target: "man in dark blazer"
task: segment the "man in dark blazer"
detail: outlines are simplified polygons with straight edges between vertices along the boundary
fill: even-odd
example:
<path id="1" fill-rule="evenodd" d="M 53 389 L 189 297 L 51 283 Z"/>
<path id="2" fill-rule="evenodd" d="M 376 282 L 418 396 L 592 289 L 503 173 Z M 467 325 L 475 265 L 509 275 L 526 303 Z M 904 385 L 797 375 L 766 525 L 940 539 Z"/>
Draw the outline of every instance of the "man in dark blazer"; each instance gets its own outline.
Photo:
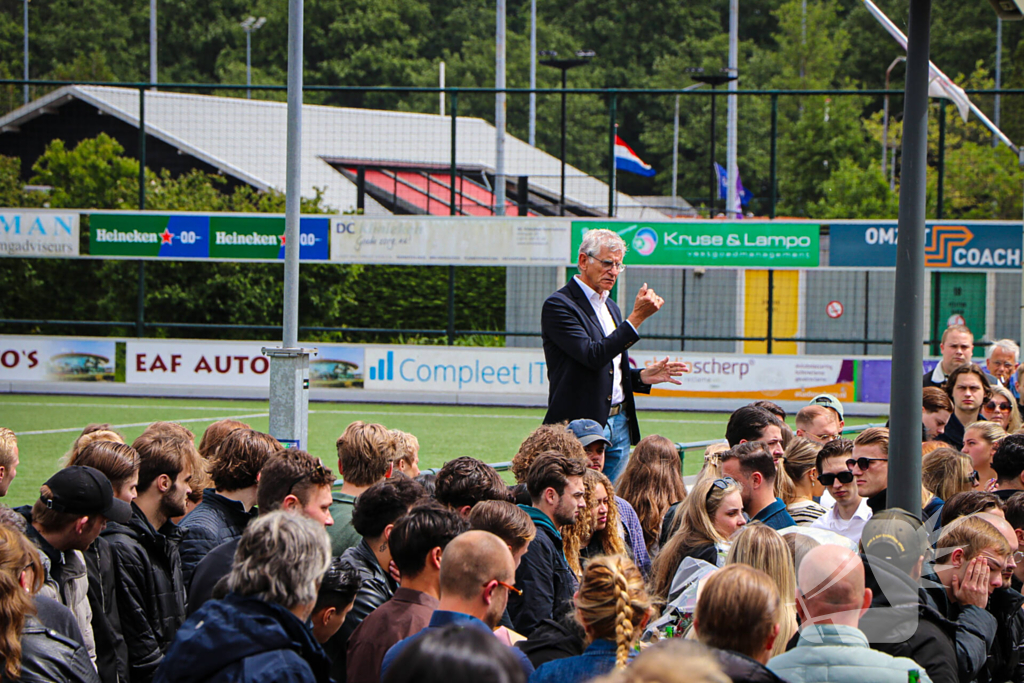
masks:
<path id="1" fill-rule="evenodd" d="M 659 310 L 665 301 L 645 284 L 640 289 L 629 317 L 624 320 L 619 308 L 608 296 L 624 266 L 622 262 L 626 249 L 624 241 L 614 231 L 602 229 L 586 232 L 580 247 L 578 259 L 579 274 L 564 287 L 547 298 L 542 309 L 542 335 L 549 380 L 549 400 L 545 423 L 587 418 L 601 423 L 612 446 L 606 450 L 604 473 L 614 482 L 625 466 L 631 444 L 639 443 L 640 435 L 633 396 L 634 392 L 649 393 L 652 384 L 663 382 L 681 383 L 673 378 L 684 371 L 683 363 L 659 361 L 642 370 L 631 368 L 626 350 L 640 339 L 637 331 L 642 322 Z"/>

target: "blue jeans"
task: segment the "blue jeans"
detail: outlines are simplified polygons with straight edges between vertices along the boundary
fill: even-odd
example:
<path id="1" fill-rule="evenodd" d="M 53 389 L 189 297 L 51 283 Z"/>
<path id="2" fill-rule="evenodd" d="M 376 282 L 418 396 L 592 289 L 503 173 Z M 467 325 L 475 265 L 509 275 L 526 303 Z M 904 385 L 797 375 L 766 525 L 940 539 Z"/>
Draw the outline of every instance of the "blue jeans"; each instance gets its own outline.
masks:
<path id="1" fill-rule="evenodd" d="M 603 472 L 613 484 L 625 468 L 628 460 L 630 449 L 630 439 L 628 418 L 624 409 L 617 415 L 608 418 L 608 422 L 604 429 L 605 437 L 613 444 L 605 449 L 605 461 Z"/>

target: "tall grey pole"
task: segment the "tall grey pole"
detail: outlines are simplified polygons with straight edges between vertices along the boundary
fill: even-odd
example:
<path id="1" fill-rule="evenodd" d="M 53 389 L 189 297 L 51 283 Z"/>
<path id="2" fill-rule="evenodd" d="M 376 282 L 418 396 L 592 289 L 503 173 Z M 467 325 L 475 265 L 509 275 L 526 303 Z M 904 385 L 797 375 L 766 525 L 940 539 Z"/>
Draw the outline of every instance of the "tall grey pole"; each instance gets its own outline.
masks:
<path id="1" fill-rule="evenodd" d="M 801 44 L 804 49 L 806 48 L 807 36 L 807 0 L 802 0 L 801 29 Z M 801 55 L 799 73 L 801 80 L 805 79 L 805 68 L 806 56 L 803 52 Z"/>
<path id="2" fill-rule="evenodd" d="M 671 190 L 672 198 L 672 206 L 674 214 L 677 206 L 678 160 L 679 128 L 680 95 L 676 95 L 675 100 L 675 104 L 673 134 L 673 151 L 672 182 Z"/>
<path id="3" fill-rule="evenodd" d="M 739 203 L 737 194 L 738 168 L 737 156 L 738 96 L 731 93 L 728 97 L 727 128 L 727 187 L 726 210 L 725 214 L 727 218 L 737 218 L 736 208 Z M 729 39 L 729 67 L 731 75 L 736 75 L 738 70 L 738 42 L 739 0 L 730 0 Z M 728 91 L 734 91 L 738 90 L 738 83 L 735 79 L 728 82 Z"/>
<path id="4" fill-rule="evenodd" d="M 1002 18 L 997 18 L 996 54 L 995 65 L 995 89 L 1001 89 L 1002 85 Z M 1001 96 L 996 94 L 994 100 L 994 112 L 993 123 L 998 128 L 1000 127 L 1001 113 Z M 993 136 L 993 146 L 997 146 L 999 143 L 998 137 Z"/>
<path id="5" fill-rule="evenodd" d="M 536 37 L 536 0 L 531 0 L 530 19 L 530 59 L 529 86 L 531 91 L 536 88 L 536 58 L 537 54 Z M 528 142 L 530 146 L 535 146 L 536 142 L 536 92 L 530 92 L 529 97 L 529 117 Z"/>
<path id="6" fill-rule="evenodd" d="M 900 507 L 916 515 L 921 509 L 921 465 L 920 418 L 922 407 L 921 375 L 923 358 L 925 289 L 924 252 L 926 210 L 926 175 L 927 163 L 929 52 L 931 0 L 910 0 L 904 107 L 903 149 L 898 228 L 893 336 L 890 413 L 891 417 L 887 502 L 890 507 Z"/>
<path id="7" fill-rule="evenodd" d="M 506 0 L 497 0 L 496 35 L 496 66 L 495 87 L 497 91 L 495 105 L 496 153 L 494 195 L 495 205 L 494 214 L 500 216 L 505 215 L 506 188 L 505 183 L 505 142 L 506 120 L 506 73 Z"/>
<path id="8" fill-rule="evenodd" d="M 155 85 L 158 81 L 157 76 L 157 0 L 150 0 L 150 21 L 149 25 L 150 63 L 149 77 L 150 83 Z"/>
<path id="9" fill-rule="evenodd" d="M 309 354 L 317 350 L 298 348 L 298 293 L 299 273 L 301 189 L 301 123 L 303 92 L 303 0 L 289 0 L 288 13 L 287 125 L 284 289 L 283 348 L 263 348 L 263 353 L 270 357 L 270 376 L 269 380 L 270 402 L 269 433 L 287 447 L 307 448 L 308 417 Z"/>
<path id="10" fill-rule="evenodd" d="M 251 100 L 251 88 L 250 90 L 251 82 L 251 30 L 246 29 L 246 82 L 247 86 L 246 93 L 246 98 Z"/>
<path id="11" fill-rule="evenodd" d="M 23 0 L 23 78 L 27 81 L 29 78 L 29 17 L 28 4 L 29 0 Z M 29 83 L 24 83 L 23 90 L 24 104 L 29 104 Z"/>

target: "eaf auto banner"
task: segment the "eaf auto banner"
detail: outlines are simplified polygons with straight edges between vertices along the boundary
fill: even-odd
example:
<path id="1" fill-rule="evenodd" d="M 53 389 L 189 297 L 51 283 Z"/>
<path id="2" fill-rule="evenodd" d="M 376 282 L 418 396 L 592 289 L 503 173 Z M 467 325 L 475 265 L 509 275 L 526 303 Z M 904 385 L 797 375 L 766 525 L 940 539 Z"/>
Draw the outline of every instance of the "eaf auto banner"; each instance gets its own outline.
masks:
<path id="1" fill-rule="evenodd" d="M 113 214 L 95 213 L 90 216 L 89 238 L 91 255 L 160 258 L 196 258 L 279 260 L 285 257 L 285 219 L 281 216 L 245 214 L 177 214 L 125 213 Z M 326 260 L 329 255 L 329 218 L 303 217 L 300 221 L 299 247 L 301 260 Z"/>
<path id="2" fill-rule="evenodd" d="M 270 359 L 261 353 L 261 348 L 280 346 L 279 342 L 216 341 L 194 340 L 135 340 L 126 341 L 126 383 L 133 384 L 203 386 L 269 387 Z M 310 383 L 311 387 L 356 388 L 363 386 L 363 348 L 359 346 L 312 344 L 319 352 L 310 358 Z"/>
<path id="3" fill-rule="evenodd" d="M 636 222 L 614 221 L 573 221 L 570 262 L 576 262 L 578 250 L 584 234 L 589 230 L 603 228 L 612 230 L 623 238 L 628 248 L 624 261 L 627 265 L 648 266 L 706 266 L 779 268 L 816 267 L 819 263 L 819 224 L 805 223 L 737 221 Z"/>
<path id="4" fill-rule="evenodd" d="M 78 382 L 113 381 L 115 374 L 115 361 L 116 339 L 106 339 L 63 337 L 17 336 L 2 336 L 0 340 L 0 381 L 61 381 Z"/>
<path id="5" fill-rule="evenodd" d="M 0 256 L 29 257 L 54 257 L 75 256 L 79 255 L 79 214 L 75 212 L 47 211 L 36 211 L 12 209 L 1 209 L 0 214 Z"/>
<path id="6" fill-rule="evenodd" d="M 332 219 L 331 260 L 346 263 L 392 263 L 434 265 L 480 265 L 507 266 L 512 265 L 563 266 L 569 246 L 570 221 L 564 219 L 550 218 L 465 218 L 398 217 L 383 219 L 343 216 Z"/>
<path id="7" fill-rule="evenodd" d="M 820 393 L 829 393 L 844 401 L 855 401 L 855 362 L 836 357 L 820 356 L 784 356 L 717 354 L 704 354 L 681 352 L 631 352 L 630 360 L 635 367 L 642 368 L 668 356 L 670 360 L 683 363 L 687 371 L 678 378 L 680 385 L 666 383 L 654 385 L 652 396 L 789 400 L 807 400 Z"/>

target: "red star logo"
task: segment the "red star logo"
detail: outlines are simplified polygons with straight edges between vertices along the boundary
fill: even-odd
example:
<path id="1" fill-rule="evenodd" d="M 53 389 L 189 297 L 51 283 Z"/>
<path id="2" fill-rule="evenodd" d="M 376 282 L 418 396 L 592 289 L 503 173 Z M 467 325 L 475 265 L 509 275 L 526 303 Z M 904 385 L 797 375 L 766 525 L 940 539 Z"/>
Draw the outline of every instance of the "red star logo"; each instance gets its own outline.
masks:
<path id="1" fill-rule="evenodd" d="M 280 235 L 279 238 L 281 241 L 281 246 L 284 247 L 286 242 L 286 236 L 284 235 Z"/>
<path id="2" fill-rule="evenodd" d="M 166 226 L 164 232 L 160 234 L 161 240 L 161 244 L 171 244 L 174 236 L 174 232 L 172 234 Z"/>

